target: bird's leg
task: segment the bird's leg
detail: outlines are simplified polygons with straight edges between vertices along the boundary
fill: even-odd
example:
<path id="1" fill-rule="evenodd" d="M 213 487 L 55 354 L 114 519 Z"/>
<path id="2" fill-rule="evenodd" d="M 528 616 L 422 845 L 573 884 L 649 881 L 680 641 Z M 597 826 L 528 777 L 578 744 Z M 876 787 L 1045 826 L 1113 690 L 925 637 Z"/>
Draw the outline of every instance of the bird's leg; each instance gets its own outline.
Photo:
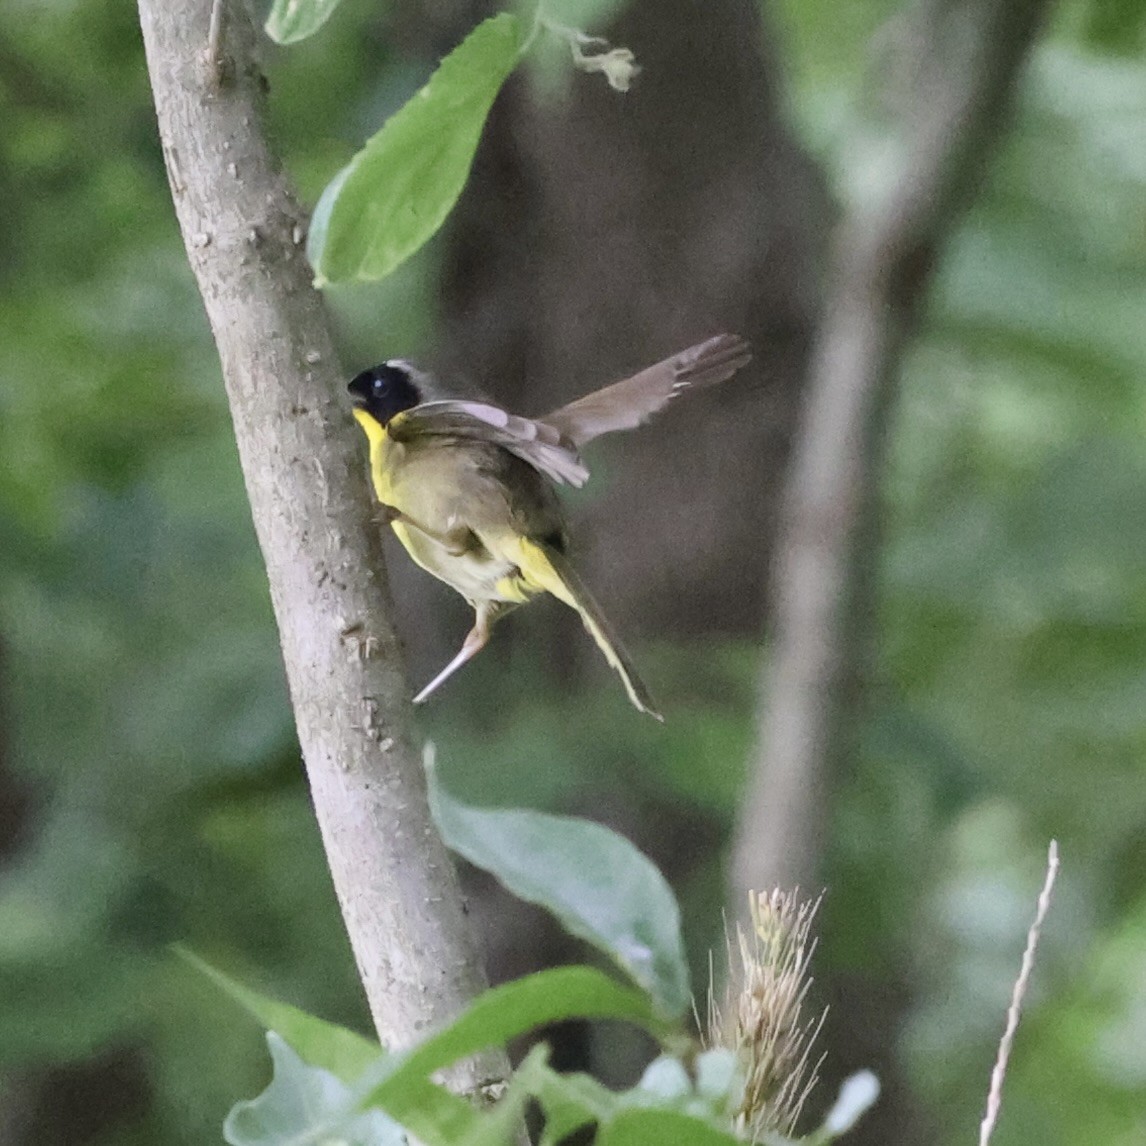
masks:
<path id="1" fill-rule="evenodd" d="M 451 556 L 458 557 L 472 551 L 480 545 L 472 531 L 466 527 L 460 527 L 445 533 L 428 528 L 410 517 L 395 507 L 384 504 L 381 506 L 385 524 L 392 524 L 399 522 L 422 533 L 444 547 Z"/>
<path id="2" fill-rule="evenodd" d="M 484 648 L 489 639 L 493 620 L 498 611 L 496 602 L 485 602 L 475 606 L 476 618 L 474 626 L 466 637 L 459 652 L 413 699 L 413 704 L 421 704 L 443 683 L 460 668 Z"/>

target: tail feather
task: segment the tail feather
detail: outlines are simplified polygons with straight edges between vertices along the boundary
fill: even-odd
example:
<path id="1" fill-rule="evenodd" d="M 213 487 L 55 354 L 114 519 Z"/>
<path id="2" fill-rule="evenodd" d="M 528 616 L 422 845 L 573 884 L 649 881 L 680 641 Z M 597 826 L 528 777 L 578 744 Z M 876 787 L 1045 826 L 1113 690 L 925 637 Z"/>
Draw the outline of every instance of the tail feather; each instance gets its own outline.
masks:
<path id="1" fill-rule="evenodd" d="M 521 539 L 522 570 L 526 577 L 577 611 L 586 629 L 600 649 L 611 667 L 617 672 L 633 705 L 639 710 L 663 722 L 663 718 L 638 673 L 628 653 L 599 606 L 569 561 L 554 548 L 526 539 Z"/>

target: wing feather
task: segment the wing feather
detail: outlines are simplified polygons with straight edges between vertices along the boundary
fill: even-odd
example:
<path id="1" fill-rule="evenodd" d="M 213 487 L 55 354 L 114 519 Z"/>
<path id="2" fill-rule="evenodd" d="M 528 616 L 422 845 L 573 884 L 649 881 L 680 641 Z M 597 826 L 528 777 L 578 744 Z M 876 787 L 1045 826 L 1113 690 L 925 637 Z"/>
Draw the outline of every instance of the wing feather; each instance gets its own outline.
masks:
<path id="1" fill-rule="evenodd" d="M 387 432 L 396 442 L 409 441 L 422 436 L 444 436 L 496 445 L 514 454 L 557 483 L 581 487 L 588 478 L 588 472 L 577 453 L 555 428 L 540 422 L 520 417 L 488 404 L 458 400 L 444 400 L 423 403 L 397 415 L 388 423 Z"/>
<path id="2" fill-rule="evenodd" d="M 685 389 L 699 389 L 724 381 L 751 360 L 751 352 L 748 343 L 737 335 L 721 334 L 695 345 L 628 378 L 590 394 L 552 412 L 538 421 L 556 430 L 560 437 L 576 449 L 604 433 L 637 428 Z"/>

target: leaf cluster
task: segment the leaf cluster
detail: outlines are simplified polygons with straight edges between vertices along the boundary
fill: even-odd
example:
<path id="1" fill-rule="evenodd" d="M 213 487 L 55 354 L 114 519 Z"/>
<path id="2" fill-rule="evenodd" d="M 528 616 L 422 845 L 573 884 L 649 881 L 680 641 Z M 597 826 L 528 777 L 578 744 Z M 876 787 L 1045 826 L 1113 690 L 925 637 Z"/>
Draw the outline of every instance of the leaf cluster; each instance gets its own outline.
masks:
<path id="1" fill-rule="evenodd" d="M 657 870 L 624 838 L 592 822 L 520 810 L 482 810 L 457 803 L 435 780 L 431 769 L 432 803 L 437 824 L 450 847 L 493 874 L 511 890 L 552 911 L 571 932 L 589 941 L 634 982 L 630 987 L 589 966 L 556 967 L 486 991 L 449 1025 L 404 1052 L 386 1052 L 365 1037 L 248 989 L 183 948 L 180 955 L 216 983 L 266 1028 L 275 1077 L 261 1096 L 234 1106 L 223 1129 L 230 1146 L 269 1146 L 336 1141 L 362 1146 L 402 1146 L 407 1131 L 428 1146 L 494 1146 L 514 1138 L 529 1103 L 536 1103 L 545 1118 L 542 1146 L 554 1146 L 581 1128 L 591 1127 L 602 1146 L 670 1140 L 683 1146 L 716 1146 L 738 1142 L 729 1125 L 745 1084 L 736 1052 L 722 1048 L 701 1051 L 682 1024 L 690 997 L 676 902 Z M 434 1082 L 435 1073 L 489 1046 L 501 1046 L 538 1028 L 572 1018 L 607 1019 L 637 1024 L 664 1048 L 634 1089 L 617 1094 L 584 1074 L 562 1075 L 550 1068 L 545 1045 L 536 1045 L 511 1075 L 490 1085 L 491 1103 L 472 1103 Z M 851 1127 L 879 1092 L 867 1074 L 853 1078 L 808 1144 L 827 1144 Z M 785 1146 L 792 1140 L 768 1133 L 765 1146 Z"/>

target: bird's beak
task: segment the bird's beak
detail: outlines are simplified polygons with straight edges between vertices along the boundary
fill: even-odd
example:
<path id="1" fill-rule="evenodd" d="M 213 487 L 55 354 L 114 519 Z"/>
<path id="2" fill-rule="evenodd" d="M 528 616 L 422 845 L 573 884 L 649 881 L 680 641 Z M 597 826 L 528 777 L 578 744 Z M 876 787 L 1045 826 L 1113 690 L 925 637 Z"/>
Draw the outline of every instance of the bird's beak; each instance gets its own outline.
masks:
<path id="1" fill-rule="evenodd" d="M 350 395 L 352 403 L 357 407 L 363 408 L 367 405 L 371 389 L 371 384 L 366 374 L 366 372 L 355 377 L 347 386 L 347 390 Z"/>

